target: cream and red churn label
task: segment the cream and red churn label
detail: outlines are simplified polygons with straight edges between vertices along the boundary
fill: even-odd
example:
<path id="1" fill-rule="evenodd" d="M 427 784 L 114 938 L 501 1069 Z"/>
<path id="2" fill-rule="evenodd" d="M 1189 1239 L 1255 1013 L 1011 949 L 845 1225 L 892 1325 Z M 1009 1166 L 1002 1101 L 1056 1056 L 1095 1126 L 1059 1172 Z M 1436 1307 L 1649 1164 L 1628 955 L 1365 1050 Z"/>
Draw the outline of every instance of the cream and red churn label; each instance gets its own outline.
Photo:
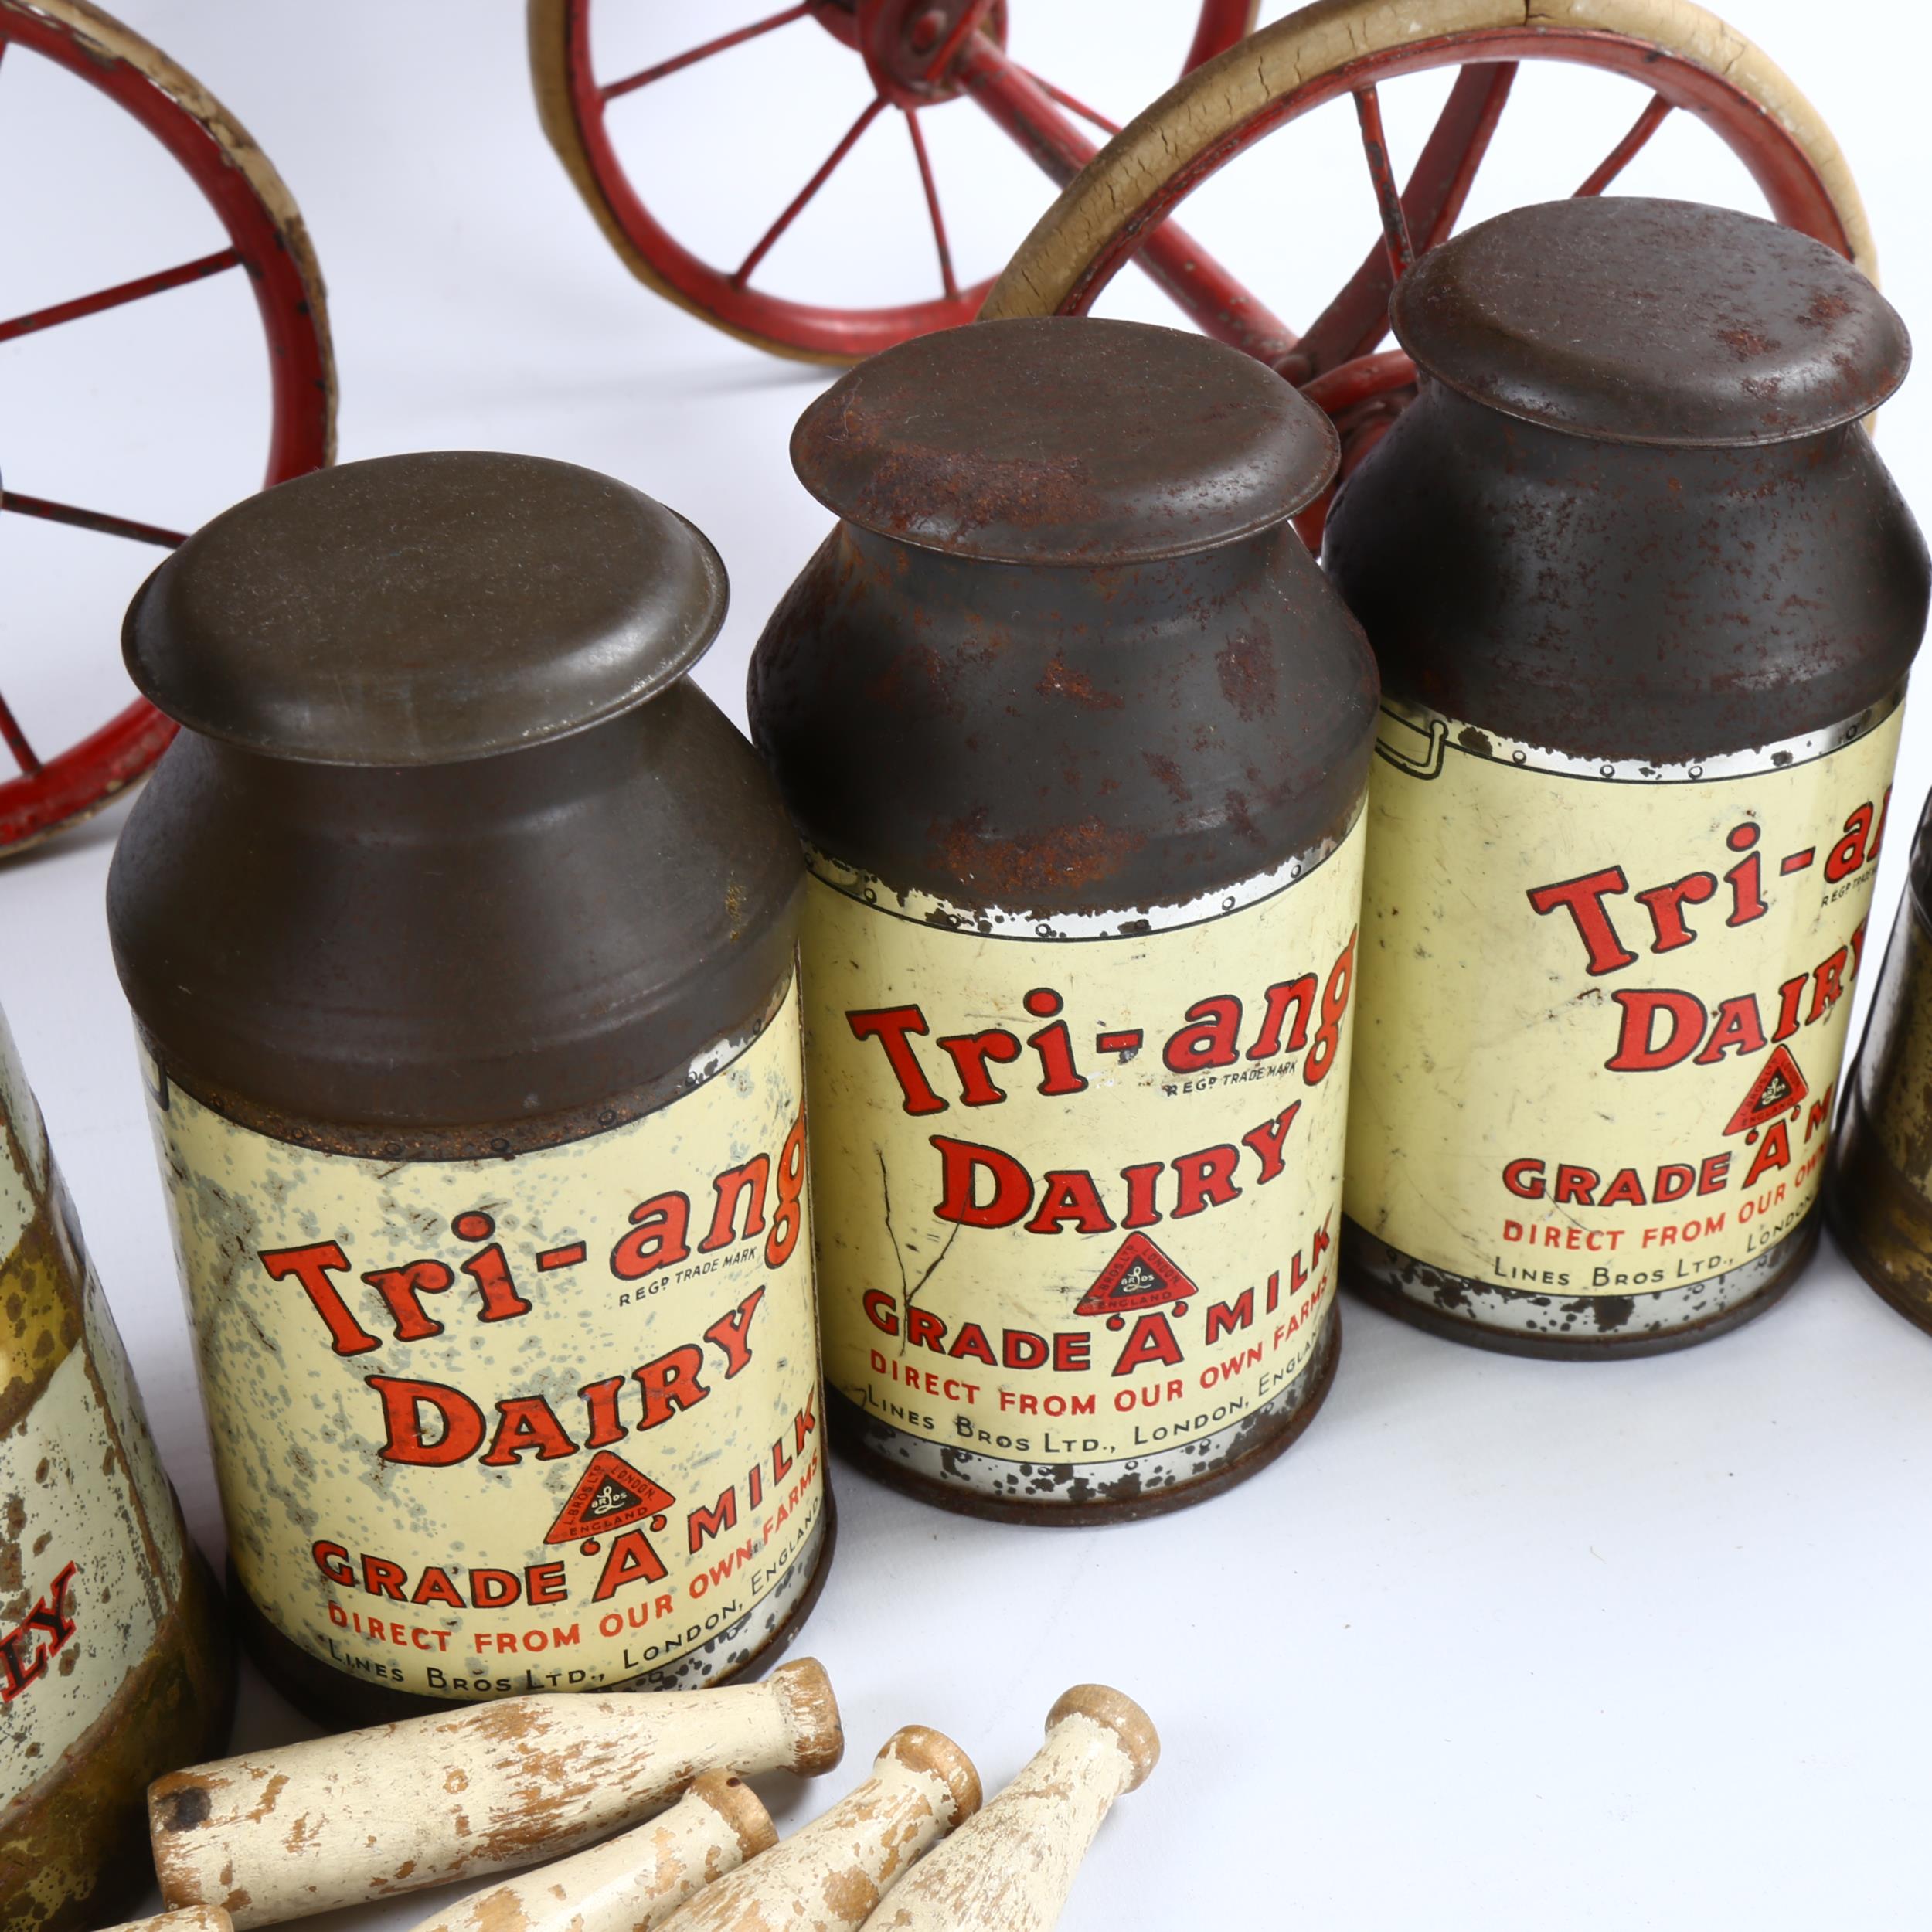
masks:
<path id="1" fill-rule="evenodd" d="M 1338 843 L 1190 906 L 1047 920 L 957 913 L 815 857 L 807 915 L 808 1022 L 827 1381 L 868 1417 L 910 1440 L 914 1466 L 957 1471 L 961 1458 L 1081 1467 L 1163 1457 L 1251 1421 L 1308 1369 L 1325 1333 L 1335 1283 L 1362 836 L 1362 815 Z"/>
<path id="2" fill-rule="evenodd" d="M 340 1667 L 410 1691 L 445 1697 L 703 1679 L 706 1662 L 756 1618 L 775 1621 L 804 1597 L 825 1530 L 825 1497 L 796 981 L 764 1030 L 682 1097 L 626 1124 L 505 1159 L 397 1162 L 311 1150 L 240 1127 L 172 1084 L 156 1113 L 235 1562 L 250 1595 L 294 1643 Z"/>
<path id="3" fill-rule="evenodd" d="M 1408 1261 L 1491 1287 L 1571 1298 L 1689 1295 L 1729 1277 L 1745 1290 L 1816 1202 L 1902 719 L 1900 693 L 1847 723 L 1788 743 L 1685 766 L 1608 765 L 1502 740 L 1464 724 L 1386 699 L 1372 792 L 1361 946 L 1362 1029 L 1353 1080 L 1346 1206 L 1350 1219 Z"/>
<path id="4" fill-rule="evenodd" d="M 9 1768 L 0 1784 L 2 1805 L 48 1774 L 105 1713 L 147 1655 L 178 1600 L 185 1556 L 173 1508 L 121 1349 L 87 1262 L 62 1219 L 66 1212 L 35 1104 L 0 1022 L 0 1294 L 28 1342 L 18 1352 L 0 1340 L 0 1757 Z M 64 1351 L 50 1345 L 60 1321 L 32 1319 L 65 1299 L 53 1277 L 80 1287 L 80 1329 Z"/>
<path id="5" fill-rule="evenodd" d="M 102 1716 L 148 1655 L 178 1597 L 185 1560 L 173 1509 L 144 1426 L 125 1420 L 140 1413 L 117 1338 L 97 1311 L 98 1290 L 89 1284 L 86 1342 L 65 1355 L 27 1413 L 0 1433 L 0 1507 L 5 1510 L 5 1543 L 0 1552 L 0 1753 L 10 1768 L 0 1792 L 2 1804 L 52 1770 Z"/>

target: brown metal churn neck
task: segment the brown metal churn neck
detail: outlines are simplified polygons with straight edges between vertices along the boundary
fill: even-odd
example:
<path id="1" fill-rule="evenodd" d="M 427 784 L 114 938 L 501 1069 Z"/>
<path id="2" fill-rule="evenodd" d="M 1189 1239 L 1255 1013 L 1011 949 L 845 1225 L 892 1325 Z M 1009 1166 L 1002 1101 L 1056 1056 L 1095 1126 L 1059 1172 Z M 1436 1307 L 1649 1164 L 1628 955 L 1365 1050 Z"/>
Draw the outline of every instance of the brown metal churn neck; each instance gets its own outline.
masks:
<path id="1" fill-rule="evenodd" d="M 1273 371 L 1232 349 L 1180 331 L 1125 321 L 1049 317 L 994 321 L 918 338 L 877 355 L 849 372 L 804 412 L 791 439 L 794 468 L 812 495 L 850 523 L 911 545 L 981 561 L 1026 565 L 1131 564 L 1198 552 L 1276 526 L 1316 497 L 1334 473 L 1338 452 L 1332 426 Z"/>
<path id="2" fill-rule="evenodd" d="M 416 453 L 345 464 L 286 483 L 237 505 L 199 530 L 153 573 L 129 610 L 123 650 L 134 682 L 164 711 L 200 735 L 278 757 L 327 764 L 396 767 L 439 766 L 534 746 L 617 716 L 663 689 L 699 657 L 721 624 L 728 595 L 724 570 L 709 543 L 672 511 L 612 478 L 560 461 L 488 451 Z"/>
<path id="3" fill-rule="evenodd" d="M 1790 440 L 1855 420 L 1878 406 L 1902 382 L 1910 361 L 1910 342 L 1899 315 L 1859 271 L 1823 243 L 1788 227 L 1731 209 L 1668 200 L 1617 196 L 1567 199 L 1518 209 L 1481 223 L 1430 252 L 1398 285 L 1390 312 L 1396 335 L 1423 369 L 1461 394 L 1525 421 L 1588 437 L 1651 445 L 1746 447 Z"/>

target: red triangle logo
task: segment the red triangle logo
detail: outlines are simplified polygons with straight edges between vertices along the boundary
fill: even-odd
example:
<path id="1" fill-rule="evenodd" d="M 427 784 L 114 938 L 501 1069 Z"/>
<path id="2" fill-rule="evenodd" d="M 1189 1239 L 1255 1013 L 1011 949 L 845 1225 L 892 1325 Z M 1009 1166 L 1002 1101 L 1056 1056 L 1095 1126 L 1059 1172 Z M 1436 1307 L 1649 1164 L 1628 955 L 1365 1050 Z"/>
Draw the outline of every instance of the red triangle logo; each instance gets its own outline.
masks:
<path id="1" fill-rule="evenodd" d="M 1723 1131 L 1727 1136 L 1759 1129 L 1787 1111 L 1794 1110 L 1809 1094 L 1809 1087 L 1795 1060 L 1785 1046 L 1777 1045 Z"/>
<path id="2" fill-rule="evenodd" d="M 675 1502 L 672 1495 L 613 1453 L 604 1450 L 594 1456 L 543 1539 L 549 1546 L 597 1537 L 630 1526 L 645 1518 L 658 1518 Z M 662 1529 L 662 1520 L 652 1526 Z"/>
<path id="3" fill-rule="evenodd" d="M 1182 1301 L 1200 1292 L 1187 1275 L 1144 1233 L 1131 1233 L 1077 1305 L 1074 1312 L 1079 1315 L 1111 1317 L 1162 1304 Z"/>

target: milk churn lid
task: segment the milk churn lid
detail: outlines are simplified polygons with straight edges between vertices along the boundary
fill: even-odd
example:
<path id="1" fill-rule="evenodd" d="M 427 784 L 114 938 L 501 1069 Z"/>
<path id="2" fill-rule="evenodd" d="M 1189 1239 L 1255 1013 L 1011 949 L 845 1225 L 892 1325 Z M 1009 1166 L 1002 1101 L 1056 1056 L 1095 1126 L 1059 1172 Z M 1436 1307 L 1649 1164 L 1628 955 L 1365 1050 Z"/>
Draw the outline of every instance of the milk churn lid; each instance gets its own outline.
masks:
<path id="1" fill-rule="evenodd" d="M 634 706 L 675 679 L 699 656 L 721 624 L 728 596 L 724 569 L 709 542 L 676 514 L 627 485 L 584 468 L 534 457 L 478 451 L 403 454 L 345 464 L 283 483 L 223 512 L 188 539 L 138 592 L 123 628 L 124 655 L 136 684 L 160 709 L 196 732 L 271 755 L 325 764 L 432 766 L 509 751 L 587 727 Z"/>
<path id="2" fill-rule="evenodd" d="M 1485 222 L 1431 250 L 1398 284 L 1390 312 L 1396 335 L 1422 369 L 1462 394 L 1522 420 L 1587 437 L 1658 445 L 1754 446 L 1816 433 L 1865 416 L 1898 387 L 1910 362 L 1910 341 L 1898 315 L 1862 273 L 1827 246 L 1796 230 L 1732 209 L 1668 200 L 1617 196 L 1573 199 L 1518 209 Z"/>
<path id="3" fill-rule="evenodd" d="M 1270 369 L 1231 349 L 1182 331 L 1120 321 L 1044 317 L 988 321 L 917 338 L 877 355 L 847 373 L 805 411 L 791 438 L 792 462 L 805 487 L 830 509 L 862 527 L 927 549 L 986 561 L 1047 565 L 1144 561 L 1199 550 L 1277 525 L 1315 498 L 1332 476 L 1338 457 L 1335 434 L 1326 418 Z"/>

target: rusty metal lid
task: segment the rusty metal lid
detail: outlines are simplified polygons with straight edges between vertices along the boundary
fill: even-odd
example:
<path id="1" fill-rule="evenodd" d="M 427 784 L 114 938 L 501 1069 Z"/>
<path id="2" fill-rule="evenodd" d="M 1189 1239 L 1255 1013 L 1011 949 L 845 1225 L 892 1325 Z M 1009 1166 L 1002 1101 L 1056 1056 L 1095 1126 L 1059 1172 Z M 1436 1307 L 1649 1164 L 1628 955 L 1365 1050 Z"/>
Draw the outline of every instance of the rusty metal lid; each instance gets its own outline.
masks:
<path id="1" fill-rule="evenodd" d="M 1336 469 L 1338 445 L 1328 420 L 1264 365 L 1195 334 L 1137 323 L 1077 317 L 992 321 L 915 338 L 875 356 L 846 374 L 803 413 L 791 441 L 793 464 L 808 490 L 837 514 L 868 529 L 924 548 L 985 561 L 1044 565 L 1149 560 L 1200 550 L 1278 525 L 1320 494 Z"/>
<path id="2" fill-rule="evenodd" d="M 1423 369 L 1459 393 L 1523 420 L 1603 440 L 1664 445 L 1753 446 L 1818 432 L 1866 415 L 1897 388 L 1910 363 L 1910 340 L 1897 313 L 1863 275 L 1831 248 L 1794 230 L 1732 209 L 1674 201 L 1617 196 L 1573 199 L 1518 209 L 1481 223 L 1430 251 L 1396 286 L 1390 315 L 1397 338 Z"/>
<path id="3" fill-rule="evenodd" d="M 349 464 L 284 483 L 234 506 L 201 529 L 151 576 L 131 606 L 123 631 L 124 656 L 136 684 L 162 709 L 196 733 L 273 756 L 331 764 L 403 767 L 453 763 L 523 747 L 593 725 L 641 702 L 689 668 L 717 632 L 728 600 L 726 573 L 713 546 L 681 517 L 633 488 L 589 469 L 539 457 L 476 451 L 405 454 Z"/>

